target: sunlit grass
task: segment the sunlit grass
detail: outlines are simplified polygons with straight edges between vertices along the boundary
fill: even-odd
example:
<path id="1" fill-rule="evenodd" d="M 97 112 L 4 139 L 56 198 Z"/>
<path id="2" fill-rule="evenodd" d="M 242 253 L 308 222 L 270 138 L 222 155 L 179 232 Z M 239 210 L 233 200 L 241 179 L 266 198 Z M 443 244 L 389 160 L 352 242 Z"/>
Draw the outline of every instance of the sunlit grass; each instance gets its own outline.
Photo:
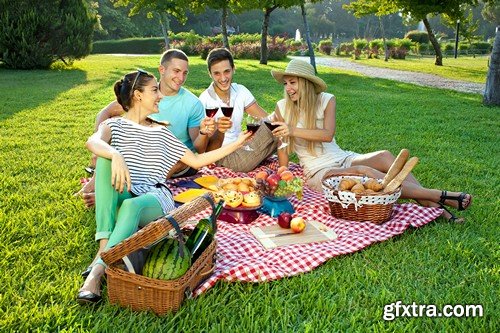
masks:
<path id="1" fill-rule="evenodd" d="M 91 56 L 75 63 L 74 68 L 46 71 L 11 71 L 0 69 L 1 112 L 0 117 L 0 254 L 0 331 L 191 332 L 278 332 L 393 331 L 491 332 L 498 331 L 500 256 L 498 249 L 500 205 L 499 194 L 499 108 L 486 108 L 481 105 L 481 96 L 364 77 L 319 66 L 319 73 L 337 97 L 337 141 L 345 148 L 361 152 L 388 149 L 395 153 L 404 147 L 421 160 L 414 173 L 424 185 L 444 189 L 466 190 L 474 195 L 473 208 L 463 213 L 468 223 L 457 225 L 440 220 L 354 254 L 335 258 L 308 274 L 262 284 L 220 283 L 196 299 L 187 301 L 178 313 L 160 317 L 147 313 L 136 313 L 105 303 L 96 310 L 79 307 L 73 299 L 82 282 L 79 272 L 88 265 L 97 248 L 93 240 L 95 224 L 93 214 L 71 195 L 77 190 L 90 156 L 83 143 L 92 132 L 95 114 L 113 99 L 112 84 L 123 75 L 139 67 L 157 73 L 158 57 Z M 484 318 L 399 318 L 391 322 L 382 321 L 383 305 L 397 301 L 409 304 L 483 304 Z M 234 80 L 247 86 L 262 106 L 270 112 L 282 94 L 282 87 L 273 80 L 269 72 L 271 68 L 284 68 L 287 62 L 271 62 L 269 66 L 259 65 L 257 61 L 236 61 L 237 71 Z M 191 58 L 190 72 L 186 87 L 198 94 L 209 84 L 205 62 L 198 58 Z"/>

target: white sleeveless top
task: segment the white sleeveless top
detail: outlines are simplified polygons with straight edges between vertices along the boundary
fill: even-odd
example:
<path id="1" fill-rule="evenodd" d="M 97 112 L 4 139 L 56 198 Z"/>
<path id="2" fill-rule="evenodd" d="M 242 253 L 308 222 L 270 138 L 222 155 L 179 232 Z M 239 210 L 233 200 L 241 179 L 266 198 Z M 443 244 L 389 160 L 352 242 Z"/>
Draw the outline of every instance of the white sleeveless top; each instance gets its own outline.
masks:
<path id="1" fill-rule="evenodd" d="M 188 148 L 173 135 L 168 128 L 164 126 L 146 127 L 121 117 L 108 119 L 102 123 L 109 126 L 111 130 L 111 141 L 110 145 L 122 154 L 129 169 L 131 178 L 131 192 L 136 195 L 150 193 L 157 198 L 165 214 L 174 209 L 175 205 L 172 195 L 166 184 L 166 176 L 171 169 L 180 159 L 185 153 Z"/>
<path id="2" fill-rule="evenodd" d="M 304 169 L 304 175 L 308 178 L 312 177 L 318 171 L 325 168 L 336 168 L 341 167 L 347 158 L 352 155 L 357 154 L 350 151 L 344 151 L 337 145 L 334 137 L 331 142 L 317 142 L 315 148 L 316 156 L 310 154 L 307 144 L 307 140 L 300 138 L 294 138 L 295 146 L 295 152 L 299 158 L 300 164 Z M 324 113 L 328 103 L 335 95 L 323 92 L 318 95 L 319 100 L 318 102 L 319 106 L 316 112 L 316 125 L 317 129 L 324 129 Z M 277 104 L 279 110 L 285 119 L 289 118 L 284 114 L 285 108 L 285 99 L 281 99 Z M 304 119 L 300 118 L 297 124 L 297 128 L 304 128 Z"/>

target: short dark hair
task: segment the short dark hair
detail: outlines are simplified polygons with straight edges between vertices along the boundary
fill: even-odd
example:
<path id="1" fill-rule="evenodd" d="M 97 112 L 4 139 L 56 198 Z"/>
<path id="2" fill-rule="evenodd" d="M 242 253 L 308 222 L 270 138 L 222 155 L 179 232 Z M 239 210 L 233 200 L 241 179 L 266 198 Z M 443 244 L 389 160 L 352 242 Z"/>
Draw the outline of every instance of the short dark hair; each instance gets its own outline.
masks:
<path id="1" fill-rule="evenodd" d="M 155 76 L 142 70 L 138 70 L 127 74 L 120 80 L 116 82 L 114 86 L 114 90 L 117 101 L 122 107 L 127 112 L 132 105 L 132 100 L 134 90 L 144 91 L 144 86 L 146 86 L 150 80 L 154 80 Z"/>
<path id="2" fill-rule="evenodd" d="M 176 49 L 169 49 L 163 53 L 161 57 L 160 64 L 161 65 L 165 66 L 167 62 L 171 61 L 173 59 L 179 59 L 183 60 L 187 62 L 189 61 L 187 56 L 182 50 Z"/>
<path id="3" fill-rule="evenodd" d="M 231 67 L 234 68 L 234 61 L 233 57 L 231 53 L 228 49 L 224 48 L 216 48 L 212 50 L 208 53 L 207 59 L 207 63 L 209 72 L 210 72 L 212 65 L 219 62 L 224 60 L 228 60 L 230 64 Z"/>

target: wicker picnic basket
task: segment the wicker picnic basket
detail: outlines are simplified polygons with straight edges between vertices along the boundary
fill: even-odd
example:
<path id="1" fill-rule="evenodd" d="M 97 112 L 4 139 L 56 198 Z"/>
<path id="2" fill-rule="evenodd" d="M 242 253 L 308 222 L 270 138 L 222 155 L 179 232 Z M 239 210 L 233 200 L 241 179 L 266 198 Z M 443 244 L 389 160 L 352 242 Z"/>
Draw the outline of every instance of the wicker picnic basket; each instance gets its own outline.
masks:
<path id="1" fill-rule="evenodd" d="M 338 173 L 334 174 L 330 173 L 324 176 L 322 182 L 323 193 L 328 201 L 332 216 L 346 220 L 359 221 L 367 221 L 378 224 L 385 222 L 390 219 L 394 203 L 396 202 L 401 194 L 401 189 L 400 187 L 394 191 L 368 194 L 358 194 L 347 191 L 338 191 L 338 187 L 341 180 L 345 178 L 350 178 L 360 180 L 362 184 L 369 180 L 367 176 L 357 174 L 345 173 Z"/>
<path id="2" fill-rule="evenodd" d="M 120 263 L 122 258 L 128 254 L 152 244 L 163 238 L 174 228 L 169 220 L 173 218 L 181 228 L 191 216 L 200 212 L 209 206 L 213 207 L 213 196 L 208 193 L 180 207 L 173 211 L 167 216 L 151 223 L 133 235 L 102 254 L 102 258 L 108 266 L 106 270 L 109 302 L 130 308 L 137 311 L 150 310 L 159 315 L 177 311 L 185 298 L 190 298 L 193 290 L 206 278 L 213 272 L 215 265 L 216 240 L 214 240 L 183 276 L 174 280 L 161 280 L 151 278 L 125 271 Z"/>

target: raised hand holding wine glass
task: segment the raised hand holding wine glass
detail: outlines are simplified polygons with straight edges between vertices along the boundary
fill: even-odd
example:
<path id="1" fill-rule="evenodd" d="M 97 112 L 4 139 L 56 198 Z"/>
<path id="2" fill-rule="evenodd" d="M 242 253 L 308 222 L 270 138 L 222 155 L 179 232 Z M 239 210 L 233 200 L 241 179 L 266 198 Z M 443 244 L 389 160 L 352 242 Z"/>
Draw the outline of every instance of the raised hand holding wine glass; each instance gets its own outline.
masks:
<path id="1" fill-rule="evenodd" d="M 264 124 L 272 131 L 273 135 L 277 136 L 280 140 L 280 142 L 281 142 L 277 149 L 282 149 L 288 146 L 288 143 L 284 141 L 284 136 L 285 136 L 289 135 L 289 131 L 288 127 L 285 122 L 275 121 L 273 115 L 270 115 L 264 119 L 263 120 Z"/>
<path id="2" fill-rule="evenodd" d="M 261 125 L 262 121 L 262 119 L 257 117 L 252 116 L 247 114 L 246 121 L 246 125 L 247 131 L 251 133 L 252 137 L 255 134 Z M 251 148 L 248 144 L 243 147 L 244 150 L 248 151 L 252 151 L 255 149 Z"/>

